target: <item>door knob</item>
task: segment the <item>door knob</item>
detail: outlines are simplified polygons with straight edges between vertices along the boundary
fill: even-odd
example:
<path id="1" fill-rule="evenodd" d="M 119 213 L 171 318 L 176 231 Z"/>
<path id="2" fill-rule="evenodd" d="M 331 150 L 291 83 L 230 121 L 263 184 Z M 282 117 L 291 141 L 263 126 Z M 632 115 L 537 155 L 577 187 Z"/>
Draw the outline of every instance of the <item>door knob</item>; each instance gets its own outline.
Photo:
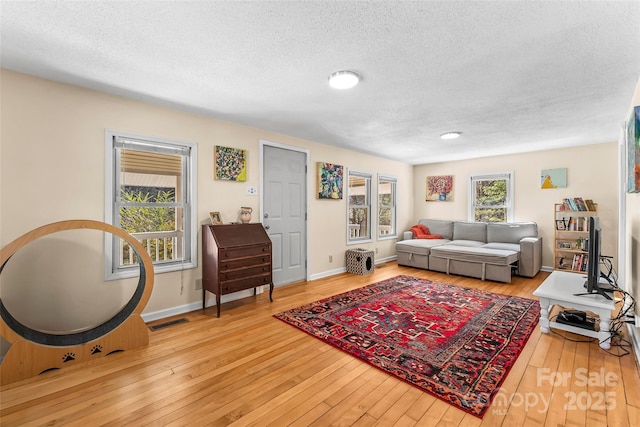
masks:
<path id="1" fill-rule="evenodd" d="M 265 225 L 264 228 L 268 230 L 269 228 L 270 230 L 270 226 L 269 225 Z"/>

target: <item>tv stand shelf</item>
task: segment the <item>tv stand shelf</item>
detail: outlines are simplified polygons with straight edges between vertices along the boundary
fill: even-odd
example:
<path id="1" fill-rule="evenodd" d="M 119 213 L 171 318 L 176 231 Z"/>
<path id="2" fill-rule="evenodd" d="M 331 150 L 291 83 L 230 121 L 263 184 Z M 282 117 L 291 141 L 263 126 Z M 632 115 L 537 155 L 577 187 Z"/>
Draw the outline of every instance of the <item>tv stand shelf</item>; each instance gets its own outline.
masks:
<path id="1" fill-rule="evenodd" d="M 607 299 L 603 296 L 595 293 L 585 294 L 586 290 L 584 286 L 586 276 L 563 271 L 553 271 L 533 293 L 533 295 L 539 297 L 541 310 L 540 317 L 540 328 L 542 333 L 549 333 L 551 328 L 562 330 L 598 339 L 600 348 L 609 349 L 611 337 L 610 329 L 611 315 L 615 307 L 615 301 Z M 575 309 L 585 311 L 590 311 L 596 314 L 599 319 L 599 330 L 595 331 L 554 321 L 548 316 L 555 304 L 567 309 Z"/>

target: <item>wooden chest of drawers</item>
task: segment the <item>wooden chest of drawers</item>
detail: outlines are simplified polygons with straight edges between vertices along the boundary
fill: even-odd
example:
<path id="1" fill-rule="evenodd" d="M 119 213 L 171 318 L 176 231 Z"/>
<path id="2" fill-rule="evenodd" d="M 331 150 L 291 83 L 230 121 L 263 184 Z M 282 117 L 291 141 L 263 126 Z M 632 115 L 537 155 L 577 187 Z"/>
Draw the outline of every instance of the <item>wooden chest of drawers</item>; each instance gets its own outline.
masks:
<path id="1" fill-rule="evenodd" d="M 271 242 L 262 224 L 258 223 L 246 224 L 202 225 L 203 294 L 203 310 L 205 306 L 206 291 L 216 294 L 217 316 L 220 317 L 220 296 L 252 288 L 269 284 L 270 288 L 269 297 L 272 302 L 273 285 L 272 278 L 272 247 Z"/>

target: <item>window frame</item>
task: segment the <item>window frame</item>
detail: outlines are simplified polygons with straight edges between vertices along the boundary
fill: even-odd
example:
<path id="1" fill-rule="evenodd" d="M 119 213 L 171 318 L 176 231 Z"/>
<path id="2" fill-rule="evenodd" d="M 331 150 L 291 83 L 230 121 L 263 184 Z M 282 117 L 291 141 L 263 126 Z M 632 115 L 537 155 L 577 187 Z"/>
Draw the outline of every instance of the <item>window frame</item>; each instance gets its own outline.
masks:
<path id="1" fill-rule="evenodd" d="M 364 243 L 372 241 L 372 203 L 371 199 L 372 193 L 372 183 L 373 173 L 349 169 L 347 171 L 347 184 L 346 223 L 346 229 L 347 245 L 350 245 Z M 360 236 L 352 238 L 350 231 L 349 212 L 352 207 L 357 208 L 367 208 L 367 236 Z M 352 175 L 354 177 L 363 178 L 365 181 L 365 188 L 366 204 L 362 205 L 351 205 L 351 187 L 350 183 Z"/>
<path id="2" fill-rule="evenodd" d="M 397 238 L 397 177 L 382 174 L 378 174 L 377 185 L 377 240 L 385 240 Z M 381 186 L 381 182 L 391 184 L 391 206 L 385 206 L 383 207 L 391 209 L 391 232 L 388 234 L 382 234 L 382 227 L 380 223 L 380 211 L 383 206 L 380 204 Z"/>
<path id="3" fill-rule="evenodd" d="M 119 140 L 128 140 L 143 146 L 154 147 L 153 152 L 182 154 L 182 175 L 181 186 L 184 193 L 181 201 L 177 201 L 170 204 L 183 209 L 183 236 L 184 240 L 182 259 L 174 261 L 154 262 L 154 270 L 156 274 L 196 268 L 198 259 L 197 242 L 197 144 L 189 142 L 179 141 L 136 134 L 115 130 L 105 129 L 105 199 L 104 214 L 105 222 L 112 225 L 119 226 L 119 209 L 123 205 L 119 198 L 120 164 L 118 154 L 121 147 Z M 130 266 L 120 266 L 117 236 L 105 236 L 104 243 L 104 280 L 115 280 L 139 276 L 139 269 L 137 264 Z"/>
<path id="4" fill-rule="evenodd" d="M 468 198 L 468 221 L 475 222 L 475 209 L 482 206 L 476 206 L 475 195 L 475 182 L 485 180 L 496 180 L 503 179 L 507 181 L 506 189 L 507 188 L 506 204 L 503 206 L 498 206 L 506 209 L 506 223 L 513 222 L 514 214 L 514 171 L 510 171 L 506 172 L 492 173 L 470 175 L 469 179 Z M 490 206 L 492 208 L 496 208 L 496 206 Z"/>

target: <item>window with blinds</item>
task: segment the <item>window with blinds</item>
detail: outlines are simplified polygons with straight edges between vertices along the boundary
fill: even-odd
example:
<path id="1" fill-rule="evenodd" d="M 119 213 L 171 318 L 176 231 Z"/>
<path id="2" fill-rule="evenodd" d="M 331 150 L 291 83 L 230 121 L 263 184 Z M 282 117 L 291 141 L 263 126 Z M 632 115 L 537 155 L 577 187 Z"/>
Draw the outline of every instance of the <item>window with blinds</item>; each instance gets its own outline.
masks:
<path id="1" fill-rule="evenodd" d="M 195 226 L 196 148 L 194 144 L 151 138 L 110 131 L 106 131 L 107 161 L 106 217 L 108 222 L 127 231 L 141 242 L 154 262 L 156 273 L 195 267 L 197 262 L 197 230 Z M 115 236 L 104 244 L 110 261 L 105 264 L 106 278 L 126 277 L 138 273 L 136 255 L 127 242 Z"/>

